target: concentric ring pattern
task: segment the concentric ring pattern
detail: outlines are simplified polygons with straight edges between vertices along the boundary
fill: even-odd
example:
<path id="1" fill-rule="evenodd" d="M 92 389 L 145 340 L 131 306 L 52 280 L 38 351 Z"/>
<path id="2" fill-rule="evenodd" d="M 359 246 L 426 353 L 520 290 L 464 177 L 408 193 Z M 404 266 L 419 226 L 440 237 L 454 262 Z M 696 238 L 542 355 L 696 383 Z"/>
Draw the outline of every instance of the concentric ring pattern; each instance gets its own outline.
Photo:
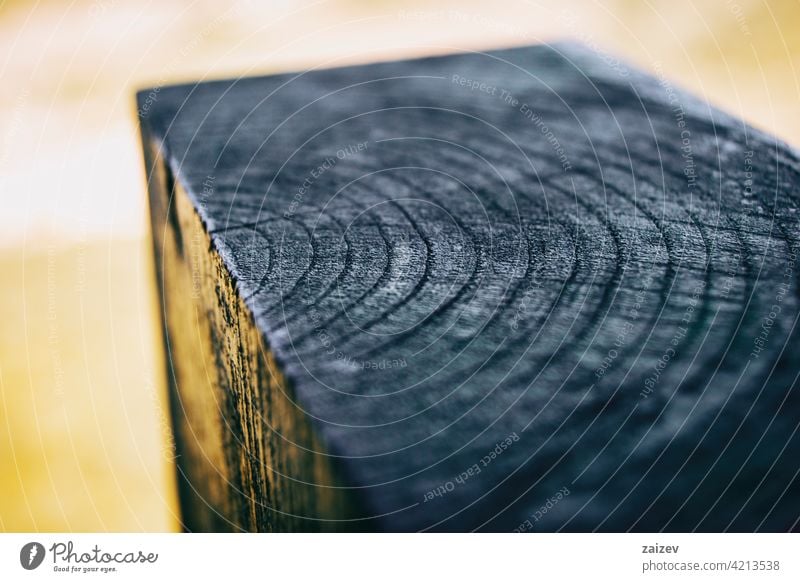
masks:
<path id="1" fill-rule="evenodd" d="M 163 88 L 143 122 L 210 235 L 211 250 L 219 255 L 285 380 L 295 413 L 309 420 L 322 448 L 314 452 L 268 423 L 242 443 L 249 463 L 264 463 L 248 446 L 295 447 L 300 455 L 322 455 L 340 473 L 344 489 L 366 518 L 358 527 L 392 530 L 589 531 L 740 531 L 797 529 L 800 516 L 800 399 L 798 395 L 798 272 L 800 160 L 788 146 L 680 90 L 670 81 L 605 62 L 580 45 L 554 45 Z M 222 429 L 247 433 L 246 419 L 227 417 Z M 266 498 L 253 500 L 268 514 L 282 509 Z M 267 402 L 248 403 L 256 417 L 268 414 Z"/>

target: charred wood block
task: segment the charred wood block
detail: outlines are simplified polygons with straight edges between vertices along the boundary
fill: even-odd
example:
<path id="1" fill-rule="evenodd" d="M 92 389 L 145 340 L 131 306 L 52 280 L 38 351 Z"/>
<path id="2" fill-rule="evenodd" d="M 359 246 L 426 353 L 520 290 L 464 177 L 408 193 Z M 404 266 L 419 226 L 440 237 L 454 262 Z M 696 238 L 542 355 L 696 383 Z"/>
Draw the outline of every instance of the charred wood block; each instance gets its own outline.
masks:
<path id="1" fill-rule="evenodd" d="M 152 89 L 139 95 L 184 517 L 189 530 L 782 531 L 797 529 L 800 512 L 798 277 L 800 162 L 795 149 L 684 92 L 670 82 L 602 58 L 579 45 L 561 44 Z"/>

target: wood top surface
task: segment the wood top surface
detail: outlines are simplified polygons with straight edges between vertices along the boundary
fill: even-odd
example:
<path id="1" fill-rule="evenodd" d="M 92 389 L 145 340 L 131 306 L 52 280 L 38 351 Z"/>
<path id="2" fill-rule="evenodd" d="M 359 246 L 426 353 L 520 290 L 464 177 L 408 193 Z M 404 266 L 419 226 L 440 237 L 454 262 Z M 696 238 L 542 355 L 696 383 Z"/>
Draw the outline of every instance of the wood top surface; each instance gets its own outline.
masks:
<path id="1" fill-rule="evenodd" d="M 379 528 L 395 530 L 712 530 L 792 530 L 800 516 L 800 461 L 797 328 L 800 160 L 788 146 L 670 85 L 573 43 L 142 90 L 138 97 L 145 132 L 160 144 L 175 180 L 186 190 L 292 390 L 298 413 L 310 418 L 325 448 Z"/>

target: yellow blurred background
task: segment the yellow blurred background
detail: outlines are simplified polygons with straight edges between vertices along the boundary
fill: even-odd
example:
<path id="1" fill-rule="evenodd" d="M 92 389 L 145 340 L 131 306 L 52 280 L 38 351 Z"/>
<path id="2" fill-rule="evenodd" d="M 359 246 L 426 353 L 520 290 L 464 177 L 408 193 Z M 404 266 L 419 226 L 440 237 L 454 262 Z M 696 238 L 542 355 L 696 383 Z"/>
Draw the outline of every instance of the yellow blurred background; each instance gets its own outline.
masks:
<path id="1" fill-rule="evenodd" d="M 800 1 L 724 0 L 671 1 L 635 0 L 511 0 L 507 2 L 355 0 L 209 2 L 205 0 L 54 0 L 48 1 L 0 0 L 0 395 L 0 531 L 180 531 L 168 410 L 146 216 L 144 177 L 133 97 L 136 89 L 181 81 L 266 73 L 425 54 L 493 48 L 571 38 L 623 57 L 643 69 L 660 72 L 673 82 L 795 145 L 800 144 L 800 60 Z"/>

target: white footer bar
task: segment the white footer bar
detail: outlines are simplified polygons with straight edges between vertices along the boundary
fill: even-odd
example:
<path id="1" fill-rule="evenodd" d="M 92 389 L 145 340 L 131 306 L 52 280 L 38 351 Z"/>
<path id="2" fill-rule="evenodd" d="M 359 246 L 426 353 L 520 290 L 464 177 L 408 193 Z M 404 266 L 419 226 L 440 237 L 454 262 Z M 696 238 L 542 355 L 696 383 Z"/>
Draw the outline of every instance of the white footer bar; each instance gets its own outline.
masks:
<path id="1" fill-rule="evenodd" d="M 800 580 L 800 537 L 792 534 L 323 534 L 1 534 L 0 539 L 0 580 L 131 580 L 180 578 L 208 580 L 216 578 L 236 582 L 238 577 L 263 580 L 318 580 L 328 582 L 457 580 L 616 580 L 765 580 L 769 581 Z"/>

